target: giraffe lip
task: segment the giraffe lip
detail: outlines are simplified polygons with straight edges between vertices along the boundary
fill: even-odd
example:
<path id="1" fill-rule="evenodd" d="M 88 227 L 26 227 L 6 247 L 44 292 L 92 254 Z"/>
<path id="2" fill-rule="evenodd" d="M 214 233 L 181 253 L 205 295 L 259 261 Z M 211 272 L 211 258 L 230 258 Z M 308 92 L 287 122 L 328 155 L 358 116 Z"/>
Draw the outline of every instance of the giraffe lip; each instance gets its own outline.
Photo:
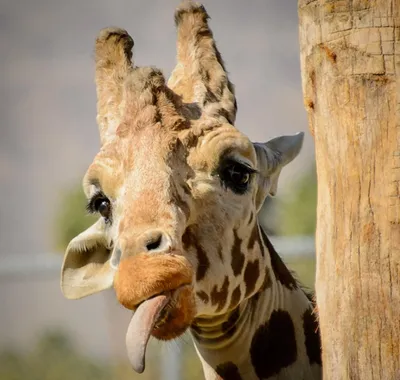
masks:
<path id="1" fill-rule="evenodd" d="M 130 310 L 134 310 L 138 308 L 141 303 L 157 295 L 164 294 L 167 292 L 174 292 L 181 287 L 192 283 L 193 275 L 193 271 L 192 267 L 186 258 L 182 255 L 164 254 L 160 255 L 138 254 L 120 262 L 119 267 L 114 279 L 114 287 L 119 303 Z"/>
<path id="2" fill-rule="evenodd" d="M 170 298 L 171 294 L 171 291 L 167 291 L 169 292 L 161 292 L 153 295 L 143 300 L 136 305 L 135 304 L 134 311 L 134 312 L 144 303 L 150 300 L 159 296 L 165 296 L 169 298 Z"/>
<path id="3" fill-rule="evenodd" d="M 181 290 L 183 288 L 192 285 L 189 283 L 183 283 L 183 284 L 179 286 L 175 289 L 172 289 L 164 291 L 154 294 L 149 297 L 144 299 L 134 306 L 133 311 L 135 312 L 139 307 L 141 305 L 145 302 L 146 302 L 156 297 L 161 296 L 165 296 L 169 298 L 169 301 L 164 307 L 162 312 L 161 310 L 161 314 L 165 309 L 171 308 L 170 302 L 175 294 Z"/>

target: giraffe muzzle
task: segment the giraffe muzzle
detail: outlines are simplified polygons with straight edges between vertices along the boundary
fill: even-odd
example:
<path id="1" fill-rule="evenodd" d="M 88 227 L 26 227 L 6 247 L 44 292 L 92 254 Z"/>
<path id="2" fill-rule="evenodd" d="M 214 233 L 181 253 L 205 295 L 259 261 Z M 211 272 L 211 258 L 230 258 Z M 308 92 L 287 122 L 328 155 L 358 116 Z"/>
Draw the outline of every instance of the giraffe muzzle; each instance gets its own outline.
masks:
<path id="1" fill-rule="evenodd" d="M 145 357 L 147 345 L 151 335 L 162 340 L 172 339 L 184 333 L 191 324 L 195 315 L 195 303 L 192 288 L 193 270 L 187 259 L 178 253 L 164 254 L 157 254 L 141 253 L 121 261 L 114 280 L 114 286 L 118 300 L 124 306 L 134 312 L 127 331 L 126 342 L 128 356 L 134 370 L 141 374 L 145 368 Z"/>
<path id="2" fill-rule="evenodd" d="M 127 258 L 121 261 L 118 267 L 114 280 L 114 286 L 118 301 L 125 307 L 131 310 L 135 310 L 142 302 L 160 294 L 175 290 L 183 286 L 192 284 L 193 276 L 193 270 L 188 260 L 183 256 L 177 252 L 165 254 L 157 254 L 141 253 Z"/>

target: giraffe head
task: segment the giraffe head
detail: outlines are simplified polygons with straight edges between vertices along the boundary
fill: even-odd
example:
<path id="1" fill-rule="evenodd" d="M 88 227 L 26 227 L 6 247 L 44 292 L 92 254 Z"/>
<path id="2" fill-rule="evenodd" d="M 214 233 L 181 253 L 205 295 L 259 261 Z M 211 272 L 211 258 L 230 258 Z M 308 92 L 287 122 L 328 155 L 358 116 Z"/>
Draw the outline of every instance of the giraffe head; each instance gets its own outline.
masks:
<path id="1" fill-rule="evenodd" d="M 127 338 L 136 337 L 136 343 L 129 346 L 135 367 L 139 372 L 144 369 L 143 357 L 149 335 L 165 340 L 179 336 L 199 317 L 219 315 L 236 308 L 243 299 L 250 297 L 268 281 L 265 270 L 267 258 L 258 242 L 257 214 L 266 196 L 276 194 L 280 170 L 296 157 L 301 149 L 303 134 L 279 137 L 264 143 L 253 143 L 235 127 L 236 103 L 233 89 L 207 23 L 208 15 L 202 6 L 187 1 L 176 12 L 178 63 L 167 84 L 161 72 L 155 68 L 137 67 L 132 62 L 133 41 L 125 30 L 112 28 L 102 30 L 96 41 L 96 82 L 98 101 L 98 122 L 102 147 L 87 171 L 83 182 L 89 211 L 100 214 L 96 223 L 71 241 L 67 249 L 62 270 L 61 287 L 66 298 L 77 299 L 114 286 L 119 303 L 135 311 Z"/>

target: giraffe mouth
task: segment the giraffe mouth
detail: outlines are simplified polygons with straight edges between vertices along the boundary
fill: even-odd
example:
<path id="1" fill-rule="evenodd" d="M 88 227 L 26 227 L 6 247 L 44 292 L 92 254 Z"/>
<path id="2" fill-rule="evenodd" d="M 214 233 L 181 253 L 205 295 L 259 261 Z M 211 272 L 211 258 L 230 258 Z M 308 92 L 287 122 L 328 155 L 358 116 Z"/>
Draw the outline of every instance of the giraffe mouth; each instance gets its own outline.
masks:
<path id="1" fill-rule="evenodd" d="M 127 331 L 126 342 L 128 357 L 133 368 L 136 372 L 141 373 L 145 370 L 145 359 L 147 346 L 150 336 L 152 336 L 160 340 L 169 340 L 179 336 L 184 333 L 191 324 L 194 318 L 194 311 L 191 293 L 191 286 L 184 285 L 175 290 L 163 293 L 152 297 L 140 303 L 137 307 L 133 315 Z"/>
<path id="2" fill-rule="evenodd" d="M 163 310 L 169 301 L 170 297 L 169 295 L 158 295 L 143 302 L 139 305 L 133 315 L 128 328 L 126 338 L 126 346 L 129 360 L 134 370 L 139 373 L 143 372 L 145 368 L 145 356 L 148 342 L 151 334 Z"/>
<path id="3" fill-rule="evenodd" d="M 166 254 L 150 255 L 146 253 L 137 254 L 121 261 L 114 278 L 114 287 L 119 303 L 129 309 L 134 311 L 126 336 L 126 341 L 128 356 L 134 370 L 139 373 L 143 372 L 145 368 L 145 357 L 147 345 L 151 335 L 160 340 L 169 340 L 180 336 L 192 323 L 195 313 L 195 304 L 192 283 L 194 273 L 191 265 L 181 252 L 173 252 Z"/>

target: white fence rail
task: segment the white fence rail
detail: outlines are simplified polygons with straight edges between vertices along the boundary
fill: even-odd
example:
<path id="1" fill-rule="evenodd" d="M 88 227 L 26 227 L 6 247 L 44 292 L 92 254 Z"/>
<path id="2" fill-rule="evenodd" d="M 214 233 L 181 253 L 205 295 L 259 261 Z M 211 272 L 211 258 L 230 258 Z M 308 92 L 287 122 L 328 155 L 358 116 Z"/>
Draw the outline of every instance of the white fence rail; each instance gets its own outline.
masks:
<path id="1" fill-rule="evenodd" d="M 24 255 L 13 255 L 7 256 L 3 254 L 0 258 L 0 276 L 10 276 L 14 277 L 36 275 L 55 274 L 60 272 L 62 260 L 62 255 L 49 253 L 47 254 L 40 254 L 32 255 L 28 254 Z M 302 257 L 314 255 L 315 249 L 315 241 L 313 236 L 302 236 L 290 237 L 274 236 L 270 238 L 272 243 L 277 251 L 283 258 L 300 256 Z"/>

